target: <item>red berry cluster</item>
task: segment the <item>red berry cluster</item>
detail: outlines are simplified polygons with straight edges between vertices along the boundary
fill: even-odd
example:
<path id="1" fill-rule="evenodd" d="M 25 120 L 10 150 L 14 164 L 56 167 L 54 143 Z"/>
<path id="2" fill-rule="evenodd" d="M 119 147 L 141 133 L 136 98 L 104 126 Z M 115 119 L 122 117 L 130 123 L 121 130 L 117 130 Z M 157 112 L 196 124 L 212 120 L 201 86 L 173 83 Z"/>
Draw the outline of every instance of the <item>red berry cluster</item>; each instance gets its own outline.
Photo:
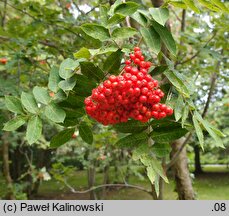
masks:
<path id="1" fill-rule="evenodd" d="M 162 90 L 158 86 L 158 81 L 153 79 L 148 73 L 148 71 L 151 65 L 151 62 L 145 61 L 139 46 L 134 48 L 134 53 L 130 54 L 130 59 L 125 61 L 124 74 L 116 76 L 112 75 L 96 88 L 92 90 L 92 95 L 85 99 L 86 111 L 88 115 L 105 125 L 123 122 L 127 122 L 129 117 L 142 122 L 147 122 L 151 118 L 160 119 L 173 114 L 173 109 L 163 104 L 159 103 L 164 94 Z"/>

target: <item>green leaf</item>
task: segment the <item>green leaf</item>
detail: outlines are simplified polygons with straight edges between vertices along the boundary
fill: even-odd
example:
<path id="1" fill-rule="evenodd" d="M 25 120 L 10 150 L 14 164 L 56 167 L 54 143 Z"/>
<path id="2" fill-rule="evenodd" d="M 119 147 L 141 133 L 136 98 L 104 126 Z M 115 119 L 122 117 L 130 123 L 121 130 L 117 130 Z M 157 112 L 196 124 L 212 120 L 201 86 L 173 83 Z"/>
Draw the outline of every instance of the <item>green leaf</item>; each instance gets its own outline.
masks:
<path id="1" fill-rule="evenodd" d="M 115 124 L 114 127 L 117 131 L 124 133 L 138 133 L 143 131 L 147 129 L 148 125 L 145 123 L 143 123 L 139 121 L 133 120 L 129 120 L 128 122 L 124 123 Z"/>
<path id="2" fill-rule="evenodd" d="M 147 133 L 143 132 L 142 133 L 138 133 L 129 135 L 120 139 L 116 142 L 116 145 L 119 147 L 129 147 L 133 148 L 139 146 L 139 145 L 144 144 L 148 142 L 148 137 Z"/>
<path id="3" fill-rule="evenodd" d="M 145 27 L 141 27 L 140 30 L 142 36 L 146 44 L 152 52 L 153 52 L 157 55 L 160 52 L 161 48 L 161 42 L 160 37 L 157 32 L 156 32 L 152 26 L 146 28 Z"/>
<path id="4" fill-rule="evenodd" d="M 112 16 L 107 22 L 107 27 L 111 27 L 122 22 L 125 18 L 126 17 L 120 14 L 116 14 Z"/>
<path id="5" fill-rule="evenodd" d="M 181 1 L 170 1 L 169 4 L 174 5 L 172 6 L 178 7 L 183 9 L 187 9 L 187 7 L 185 3 Z"/>
<path id="6" fill-rule="evenodd" d="M 167 48 L 171 53 L 172 54 L 175 56 L 176 54 L 176 43 L 170 31 L 165 27 L 161 25 L 154 21 L 153 22 L 153 27 L 155 30 L 159 35 L 161 39 Z"/>
<path id="7" fill-rule="evenodd" d="M 115 4 L 112 4 L 108 13 L 110 16 L 113 16 L 114 13 L 114 9 L 123 2 L 121 1 L 123 0 L 117 0 L 113 3 Z"/>
<path id="8" fill-rule="evenodd" d="M 83 47 L 79 50 L 79 51 L 73 54 L 75 58 L 79 59 L 82 58 L 89 59 L 91 54 L 90 53 L 90 52 L 87 48 Z"/>
<path id="9" fill-rule="evenodd" d="M 58 85 L 59 87 L 60 88 L 64 91 L 69 91 L 73 89 L 75 87 L 76 83 L 76 77 L 74 77 L 76 76 L 72 77 L 68 79 L 60 81 Z"/>
<path id="10" fill-rule="evenodd" d="M 13 131 L 15 130 L 24 124 L 25 124 L 26 121 L 24 117 L 20 116 L 19 116 L 15 117 L 15 118 L 11 120 L 6 123 L 5 124 L 3 130 L 8 131 Z"/>
<path id="11" fill-rule="evenodd" d="M 155 76 L 162 74 L 164 71 L 168 69 L 168 66 L 166 65 L 161 65 L 159 66 L 158 66 L 154 68 L 153 69 L 153 70 L 149 72 L 150 75 Z"/>
<path id="12" fill-rule="evenodd" d="M 97 39 L 103 42 L 104 41 L 110 39 L 110 35 L 108 29 L 107 29 L 104 27 L 100 25 L 96 24 L 92 24 L 86 23 L 88 24 L 83 24 L 81 27 L 81 28 L 85 33 L 93 38 Z"/>
<path id="13" fill-rule="evenodd" d="M 169 80 L 176 88 L 183 96 L 188 98 L 190 97 L 190 93 L 189 90 L 182 80 L 180 79 L 177 72 L 170 70 L 168 70 L 164 72 L 164 74 Z"/>
<path id="14" fill-rule="evenodd" d="M 183 109 L 182 120 L 182 129 L 184 126 L 185 122 L 188 117 L 189 113 L 189 107 L 186 103 Z"/>
<path id="15" fill-rule="evenodd" d="M 139 9 L 139 4 L 138 4 L 134 2 L 127 2 L 125 3 L 120 4 L 114 9 L 114 13 L 123 14 L 121 15 L 128 16 L 132 14 L 137 11 L 138 7 Z"/>
<path id="16" fill-rule="evenodd" d="M 147 173 L 147 175 L 152 185 L 155 183 L 156 176 L 157 174 L 153 168 L 152 166 L 148 166 L 146 169 Z"/>
<path id="17" fill-rule="evenodd" d="M 112 37 L 115 39 L 122 39 L 131 37 L 136 34 L 137 34 L 137 31 L 133 28 L 127 27 L 124 27 L 120 28 L 116 28 L 112 33 Z"/>
<path id="18" fill-rule="evenodd" d="M 148 22 L 147 18 L 141 13 L 138 11 L 135 12 L 135 13 L 131 15 L 131 19 L 132 18 L 136 21 L 141 25 L 145 27 L 147 26 Z"/>
<path id="19" fill-rule="evenodd" d="M 96 83 L 94 79 L 91 79 L 85 76 L 86 75 L 82 75 L 76 74 L 77 78 L 76 85 L 73 90 L 76 95 L 83 96 L 87 97 L 87 96 L 91 95 L 91 93 L 92 89 L 96 87 Z"/>
<path id="20" fill-rule="evenodd" d="M 198 7 L 196 7 L 193 0 L 184 0 L 184 3 L 195 12 L 198 13 L 200 13 L 200 11 Z"/>
<path id="21" fill-rule="evenodd" d="M 22 104 L 28 112 L 35 114 L 37 113 L 39 109 L 38 108 L 36 101 L 33 95 L 29 93 L 22 92 L 21 96 L 21 100 Z"/>
<path id="22" fill-rule="evenodd" d="M 198 0 L 199 2 L 200 3 L 206 7 L 207 8 L 213 11 L 219 12 L 221 10 L 219 8 L 214 5 L 210 2 L 205 0 Z"/>
<path id="23" fill-rule="evenodd" d="M 153 19 L 161 25 L 164 26 L 169 17 L 169 12 L 167 8 L 149 8 L 150 15 L 151 15 Z"/>
<path id="24" fill-rule="evenodd" d="M 220 131 L 220 130 L 216 128 L 212 125 L 209 125 L 210 127 L 215 133 L 216 134 L 220 137 L 226 137 L 226 135 Z"/>
<path id="25" fill-rule="evenodd" d="M 101 5 L 99 10 L 100 12 L 100 16 L 101 24 L 105 26 L 107 25 L 108 17 L 108 9 L 105 5 Z"/>
<path id="26" fill-rule="evenodd" d="M 211 2 L 225 12 L 229 12 L 229 10 L 226 6 L 225 3 L 221 2 L 221 0 L 210 0 Z"/>
<path id="27" fill-rule="evenodd" d="M 163 169 L 160 163 L 153 157 L 148 154 L 143 154 L 142 156 L 141 154 L 140 160 L 144 165 L 145 166 L 146 166 L 148 170 L 153 169 L 155 173 L 159 174 L 164 180 L 167 184 L 168 182 L 168 178 L 167 178 Z M 151 176 L 152 178 L 153 180 L 153 172 Z M 154 183 L 153 181 L 152 184 Z"/>
<path id="28" fill-rule="evenodd" d="M 35 98 L 37 101 L 42 103 L 46 105 L 51 101 L 51 97 L 50 97 L 48 92 L 47 89 L 40 87 L 36 86 L 35 88 L 34 86 L 33 93 L 33 94 Z"/>
<path id="29" fill-rule="evenodd" d="M 218 146 L 224 148 L 223 142 L 222 140 L 212 128 L 211 124 L 207 121 L 203 119 L 201 115 L 196 111 L 195 110 L 194 114 L 199 122 L 200 122 L 207 131 L 212 138 L 216 141 L 216 146 Z"/>
<path id="30" fill-rule="evenodd" d="M 59 68 L 55 66 L 53 66 L 50 72 L 48 86 L 49 89 L 55 93 L 57 92 L 59 88 L 58 85 L 58 84 L 61 80 L 61 78 L 59 76 Z"/>
<path id="31" fill-rule="evenodd" d="M 122 53 L 121 49 L 119 49 L 115 52 L 114 52 L 110 55 L 108 57 L 105 61 L 103 67 L 104 70 L 107 74 L 107 72 L 113 74 L 117 74 L 119 73 L 119 69 L 121 64 L 121 60 L 123 55 L 123 51 Z"/>
<path id="32" fill-rule="evenodd" d="M 179 95 L 175 105 L 174 114 L 176 122 L 177 121 L 182 117 L 182 111 L 184 107 L 184 104 L 183 99 L 181 95 Z"/>
<path id="33" fill-rule="evenodd" d="M 75 130 L 74 128 L 69 128 L 71 129 L 67 129 L 60 132 L 56 135 L 53 137 L 52 138 L 50 142 L 50 147 L 53 148 L 57 148 L 64 144 L 71 139 L 73 134 Z"/>
<path id="34" fill-rule="evenodd" d="M 196 116 L 195 115 L 194 113 L 192 120 L 193 120 L 194 127 L 199 141 L 199 143 L 202 149 L 204 149 L 203 144 L 204 146 L 204 138 L 203 133 L 198 121 L 197 120 Z"/>
<path id="35" fill-rule="evenodd" d="M 59 73 L 60 77 L 64 78 L 62 79 L 67 79 L 71 77 L 75 74 L 74 71 L 79 65 L 79 62 L 77 61 L 75 61 L 69 58 L 66 59 L 61 63 Z"/>
<path id="36" fill-rule="evenodd" d="M 85 109 L 83 108 L 78 108 L 74 109 L 65 109 L 66 117 L 67 118 L 77 118 L 81 117 L 86 114 L 85 111 Z"/>
<path id="37" fill-rule="evenodd" d="M 91 144 L 93 143 L 93 136 L 91 128 L 84 122 L 81 122 L 79 126 L 79 133 L 81 137 L 86 143 Z"/>
<path id="38" fill-rule="evenodd" d="M 5 96 L 5 104 L 8 110 L 14 113 L 21 114 L 23 114 L 23 110 L 20 99 L 16 98 L 18 97 L 10 96 Z"/>
<path id="39" fill-rule="evenodd" d="M 26 138 L 28 142 L 30 145 L 34 143 L 41 137 L 42 129 L 42 122 L 40 118 L 38 117 L 40 116 L 32 116 L 29 121 L 27 127 L 26 134 Z"/>
<path id="40" fill-rule="evenodd" d="M 169 143 L 158 143 L 156 142 L 152 147 L 152 151 L 154 152 L 156 156 L 160 157 L 164 157 L 168 155 L 169 155 L 169 154 L 171 151 L 171 147 Z"/>
<path id="41" fill-rule="evenodd" d="M 174 122 L 170 122 L 165 120 L 163 121 L 159 121 L 155 122 L 153 121 L 151 125 L 152 125 L 153 130 L 150 134 L 150 135 L 155 142 L 162 143 L 169 143 L 185 135 L 188 131 L 184 128 L 181 127 L 181 124 Z"/>
<path id="42" fill-rule="evenodd" d="M 45 113 L 46 117 L 54 122 L 59 123 L 63 122 L 65 118 L 66 114 L 64 110 L 60 108 L 57 104 L 53 103 L 50 103 L 49 105 L 45 107 Z"/>
<path id="43" fill-rule="evenodd" d="M 151 162 L 152 160 L 151 164 L 152 162 L 152 166 L 156 173 L 160 175 L 167 184 L 169 182 L 167 177 L 161 165 L 157 159 L 153 157 L 152 156 Z"/>
<path id="44" fill-rule="evenodd" d="M 88 77 L 89 79 L 93 79 L 97 81 L 101 81 L 104 77 L 104 74 L 102 70 L 97 66 L 94 63 L 90 62 L 81 62 L 80 65 L 81 69 L 81 73 Z"/>

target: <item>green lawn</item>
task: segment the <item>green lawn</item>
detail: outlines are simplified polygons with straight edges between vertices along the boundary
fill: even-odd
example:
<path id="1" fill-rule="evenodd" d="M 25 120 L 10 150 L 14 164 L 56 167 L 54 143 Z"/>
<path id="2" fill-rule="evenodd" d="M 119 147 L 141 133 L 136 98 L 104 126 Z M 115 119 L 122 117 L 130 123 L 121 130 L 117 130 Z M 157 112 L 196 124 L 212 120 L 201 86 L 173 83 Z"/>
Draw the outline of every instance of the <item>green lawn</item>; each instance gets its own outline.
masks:
<path id="1" fill-rule="evenodd" d="M 204 200 L 229 200 L 229 170 L 225 168 L 211 167 L 208 166 L 204 168 L 205 173 L 193 179 L 193 184 L 196 194 L 197 199 Z M 53 179 L 49 181 L 43 182 L 40 188 L 38 196 L 34 199 L 89 199 L 89 194 L 77 194 L 71 193 L 69 189 L 61 183 Z M 111 199 L 122 200 L 131 199 L 138 200 L 151 199 L 151 196 L 145 192 L 130 188 L 121 188 L 123 189 L 112 188 L 107 191 L 106 199 Z M 86 171 L 76 171 L 72 175 L 67 182 L 77 190 L 82 190 L 87 188 L 87 178 Z M 173 181 L 170 177 L 170 183 L 165 185 L 164 199 L 170 199 L 172 200 L 177 199 L 177 195 L 174 191 L 175 186 Z M 130 185 L 131 184 L 142 186 L 149 189 L 151 184 L 146 180 L 141 180 L 135 177 L 131 177 L 129 181 Z M 96 179 L 96 184 L 100 184 L 103 178 L 102 174 L 97 174 Z M 0 195 L 4 190 L 4 184 L 0 177 Z M 111 179 L 112 177 L 113 171 L 111 174 Z"/>
<path id="2" fill-rule="evenodd" d="M 193 179 L 193 184 L 196 194 L 197 199 L 204 200 L 212 200 L 216 199 L 220 200 L 229 199 L 229 170 L 225 168 L 205 167 L 204 171 L 208 172 Z M 70 193 L 68 188 L 65 187 L 61 184 L 53 180 L 48 182 L 44 182 L 41 187 L 39 192 L 40 198 L 44 197 L 50 198 L 54 197 L 56 199 L 71 198 L 72 199 L 89 199 L 88 194 L 81 195 L 75 194 Z M 114 188 L 108 191 L 106 199 L 134 199 L 138 200 L 143 199 L 151 199 L 151 196 L 145 192 L 130 188 L 118 190 Z M 78 190 L 82 190 L 82 189 L 87 187 L 86 171 L 77 171 L 69 180 L 70 185 L 71 185 Z M 174 191 L 175 186 L 173 181 L 170 177 L 170 183 L 165 185 L 164 199 L 177 199 L 177 195 Z M 139 185 L 145 187 L 149 189 L 151 184 L 146 180 L 140 180 L 135 177 L 131 177 L 129 182 L 130 184 Z M 99 184 L 102 182 L 102 174 L 97 174 L 96 183 Z M 60 196 L 61 193 L 62 198 Z"/>

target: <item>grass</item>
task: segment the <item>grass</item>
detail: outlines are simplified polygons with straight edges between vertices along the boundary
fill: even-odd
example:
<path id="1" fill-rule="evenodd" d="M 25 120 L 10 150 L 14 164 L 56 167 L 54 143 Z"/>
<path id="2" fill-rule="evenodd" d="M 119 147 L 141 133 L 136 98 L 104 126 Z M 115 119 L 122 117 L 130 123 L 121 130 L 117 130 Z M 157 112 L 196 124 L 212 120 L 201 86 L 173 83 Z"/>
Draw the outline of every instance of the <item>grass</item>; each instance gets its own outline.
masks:
<path id="1" fill-rule="evenodd" d="M 197 199 L 202 200 L 229 200 L 229 170 L 225 167 L 219 167 L 207 166 L 203 168 L 205 172 L 204 174 L 198 176 L 193 179 L 193 186 L 196 193 Z M 64 184 L 52 179 L 53 180 L 43 182 L 39 190 L 39 195 L 34 199 L 73 199 L 77 200 L 84 199 L 89 199 L 89 194 L 75 194 L 70 191 Z M 143 200 L 152 199 L 150 195 L 142 191 L 136 189 L 128 188 L 116 189 L 118 188 L 110 188 L 107 192 L 106 199 L 119 200 Z M 76 171 L 69 177 L 68 182 L 73 187 L 78 190 L 83 190 L 87 188 L 87 175 L 86 171 Z M 177 200 L 177 194 L 174 190 L 175 186 L 174 182 L 170 177 L 170 183 L 165 185 L 164 199 L 171 200 Z M 132 176 L 129 180 L 130 184 L 138 185 L 149 189 L 151 184 L 146 180 L 140 180 L 139 178 Z M 96 177 L 96 184 L 102 184 L 103 175 L 99 172 Z M 0 195 L 3 190 L 4 186 L 2 178 L 0 178 Z M 111 180 L 114 178 L 112 171 L 110 175 Z"/>
<path id="2" fill-rule="evenodd" d="M 197 199 L 202 200 L 229 200 L 229 174 L 228 169 L 221 167 L 215 167 L 207 166 L 203 168 L 206 173 L 200 175 L 193 179 L 193 186 L 196 193 Z M 78 195 L 80 194 L 72 194 L 66 187 L 54 180 L 50 180 L 52 181 L 44 182 L 42 185 L 39 192 L 39 198 L 47 198 L 64 199 L 62 198 L 71 199 L 89 199 L 89 194 Z M 106 199 L 123 200 L 130 199 L 139 200 L 143 200 L 152 199 L 150 195 L 142 191 L 136 189 L 128 188 L 124 188 L 120 190 L 113 188 L 107 192 Z M 85 171 L 78 171 L 70 177 L 68 182 L 72 186 L 78 190 L 82 190 L 87 188 L 87 177 Z M 174 181 L 170 177 L 170 183 L 165 185 L 164 199 L 171 200 L 177 200 L 177 195 L 175 191 L 174 192 L 175 185 Z M 146 180 L 141 180 L 135 177 L 131 177 L 129 180 L 130 184 L 138 185 L 149 189 L 151 184 Z M 96 184 L 102 184 L 102 174 L 97 174 L 96 179 Z M 111 177 L 112 179 L 112 172 Z"/>

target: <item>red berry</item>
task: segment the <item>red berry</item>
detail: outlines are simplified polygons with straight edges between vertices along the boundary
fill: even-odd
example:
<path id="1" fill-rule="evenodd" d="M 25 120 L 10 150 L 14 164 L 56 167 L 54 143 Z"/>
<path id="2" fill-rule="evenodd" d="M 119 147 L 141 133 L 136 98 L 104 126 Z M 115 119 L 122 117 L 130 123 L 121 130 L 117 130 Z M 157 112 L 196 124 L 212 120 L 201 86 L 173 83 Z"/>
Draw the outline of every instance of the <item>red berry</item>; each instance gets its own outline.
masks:
<path id="1" fill-rule="evenodd" d="M 172 115 L 173 113 L 173 109 L 169 107 L 167 107 L 165 111 L 167 114 L 168 115 Z"/>
<path id="2" fill-rule="evenodd" d="M 159 104 L 154 104 L 152 107 L 152 108 L 154 111 L 158 111 L 160 108 Z"/>
<path id="3" fill-rule="evenodd" d="M 141 89 L 141 93 L 144 95 L 147 95 L 149 91 L 148 88 L 144 87 Z"/>
<path id="4" fill-rule="evenodd" d="M 130 60 L 126 60 L 125 63 L 127 65 L 131 64 L 131 61 Z"/>
<path id="5" fill-rule="evenodd" d="M 139 71 L 137 68 L 133 67 L 130 72 L 131 72 L 132 75 L 137 75 Z"/>
<path id="6" fill-rule="evenodd" d="M 135 51 L 134 54 L 136 58 L 141 58 L 142 54 L 141 51 Z M 140 62 L 140 59 L 139 60 Z"/>
<path id="7" fill-rule="evenodd" d="M 134 54 L 130 54 L 131 61 L 132 60 L 136 59 L 135 58 L 135 55 Z"/>
<path id="8" fill-rule="evenodd" d="M 130 72 L 132 68 L 132 67 L 128 65 L 129 66 L 125 66 L 124 70 L 127 72 Z"/>
<path id="9" fill-rule="evenodd" d="M 140 60 L 139 58 L 135 58 L 134 61 L 135 64 L 139 65 L 141 61 Z"/>
<path id="10" fill-rule="evenodd" d="M 158 117 L 158 112 L 156 111 L 152 111 L 151 113 L 152 117 L 157 119 Z"/>
<path id="11" fill-rule="evenodd" d="M 112 75 L 109 77 L 109 79 L 111 82 L 115 82 L 116 80 L 116 76 Z"/>
<path id="12" fill-rule="evenodd" d="M 107 81 L 104 81 L 103 85 L 107 88 L 110 88 L 111 86 L 111 81 L 109 80 L 105 80 Z"/>
<path id="13" fill-rule="evenodd" d="M 107 89 L 104 90 L 104 95 L 107 96 L 111 95 L 112 94 L 112 90 L 107 88 Z"/>
<path id="14" fill-rule="evenodd" d="M 135 47 L 134 49 L 135 53 L 136 51 L 140 51 L 140 48 L 139 47 Z"/>
<path id="15" fill-rule="evenodd" d="M 166 117 L 166 113 L 164 112 L 159 112 L 158 114 L 158 118 L 162 118 Z"/>
<path id="16" fill-rule="evenodd" d="M 134 94 L 135 96 L 139 96 L 141 92 L 140 88 L 136 87 L 135 89 L 134 87 Z"/>
<path id="17" fill-rule="evenodd" d="M 147 101 L 147 97 L 143 95 L 141 96 L 140 96 L 139 100 L 141 103 L 145 103 Z"/>

